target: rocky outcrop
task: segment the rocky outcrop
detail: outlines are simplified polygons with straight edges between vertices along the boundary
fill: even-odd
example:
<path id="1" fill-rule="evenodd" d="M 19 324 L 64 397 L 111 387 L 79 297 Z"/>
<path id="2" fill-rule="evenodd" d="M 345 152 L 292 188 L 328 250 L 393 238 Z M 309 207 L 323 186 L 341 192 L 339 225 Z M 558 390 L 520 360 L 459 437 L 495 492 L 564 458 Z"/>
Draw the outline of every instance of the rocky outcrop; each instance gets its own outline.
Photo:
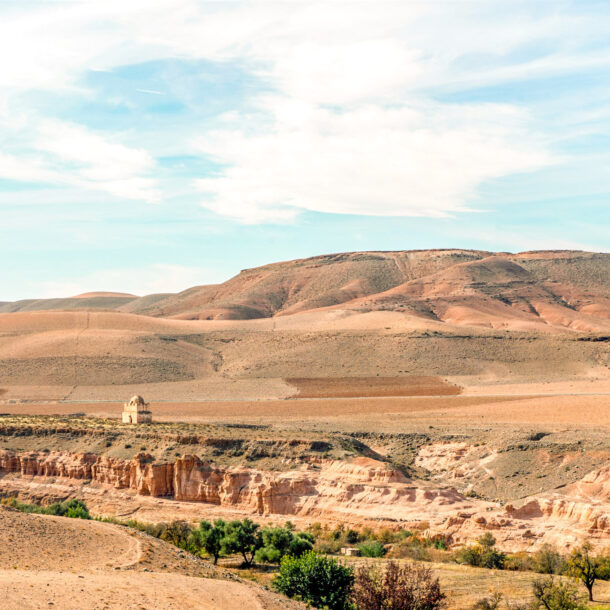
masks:
<path id="1" fill-rule="evenodd" d="M 94 482 L 102 489 L 128 490 L 141 496 L 170 497 L 176 501 L 199 502 L 258 515 L 293 515 L 323 521 L 331 520 L 352 523 L 374 522 L 404 526 L 421 525 L 431 534 L 441 533 L 454 542 L 470 542 L 483 532 L 490 530 L 505 550 L 532 549 L 546 541 L 567 546 L 589 539 L 595 544 L 606 544 L 610 536 L 610 516 L 608 492 L 610 468 L 594 472 L 566 489 L 566 494 L 547 494 L 530 498 L 518 507 L 467 498 L 452 488 L 436 486 L 429 482 L 411 480 L 385 463 L 362 457 L 350 461 L 326 460 L 304 464 L 300 469 L 283 472 L 272 472 L 243 467 L 223 468 L 190 455 L 178 458 L 174 463 L 155 462 L 149 455 L 142 453 L 128 461 L 90 453 L 40 452 L 18 453 L 0 450 L 0 473 L 16 473 L 22 481 L 51 477 Z"/>
<path id="2" fill-rule="evenodd" d="M 285 514 L 320 515 L 328 511 L 378 520 L 396 521 L 418 517 L 422 503 L 435 506 L 440 515 L 458 504 L 469 506 L 473 504 L 452 488 L 434 488 L 415 483 L 396 470 L 381 462 L 366 458 L 357 458 L 351 461 L 320 460 L 319 464 L 306 464 L 301 469 L 285 472 L 267 472 L 249 468 L 220 468 L 191 455 L 180 457 L 173 463 L 155 463 L 148 454 L 139 454 L 131 460 L 122 460 L 88 453 L 32 452 L 19 454 L 9 451 L 0 451 L 0 470 L 19 474 L 24 477 L 60 477 L 93 481 L 119 489 L 133 489 L 137 494 L 157 497 L 170 496 L 177 500 L 208 503 L 241 508 L 262 514 Z"/>

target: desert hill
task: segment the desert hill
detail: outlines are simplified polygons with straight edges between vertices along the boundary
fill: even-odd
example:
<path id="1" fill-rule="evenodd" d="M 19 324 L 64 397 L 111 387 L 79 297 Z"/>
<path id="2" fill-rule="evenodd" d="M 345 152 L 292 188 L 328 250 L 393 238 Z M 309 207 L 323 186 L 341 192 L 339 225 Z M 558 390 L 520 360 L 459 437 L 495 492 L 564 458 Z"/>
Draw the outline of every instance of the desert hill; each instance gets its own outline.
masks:
<path id="1" fill-rule="evenodd" d="M 197 286 L 176 294 L 160 294 L 141 297 L 119 293 L 87 293 L 73 298 L 30 300 L 0 304 L 0 313 L 31 311 L 108 310 L 158 317 L 197 320 L 242 320 L 268 318 L 318 311 L 337 310 L 364 313 L 374 311 L 395 311 L 426 320 L 465 326 L 551 331 L 565 329 L 587 332 L 610 332 L 610 254 L 569 251 L 522 252 L 518 254 L 460 250 L 428 250 L 419 251 L 341 253 L 278 263 L 246 270 L 222 284 Z"/>
<path id="2" fill-rule="evenodd" d="M 386 395 L 390 386 L 397 395 L 422 392 L 404 379 L 438 375 L 431 394 L 438 395 L 445 378 L 458 386 L 481 383 L 606 379 L 610 370 L 610 254 L 579 252 L 527 252 L 516 254 L 458 250 L 344 253 L 273 264 L 243 271 L 223 284 L 194 287 L 180 293 L 136 297 L 124 294 L 90 293 L 70 298 L 10 303 L 0 308 L 0 399 L 121 399 L 135 392 L 146 392 L 152 399 L 275 398 L 292 397 L 319 378 L 339 380 L 317 388 L 317 395 L 345 395 L 368 385 L 367 395 Z M 348 383 L 356 377 L 366 380 L 361 386 Z"/>

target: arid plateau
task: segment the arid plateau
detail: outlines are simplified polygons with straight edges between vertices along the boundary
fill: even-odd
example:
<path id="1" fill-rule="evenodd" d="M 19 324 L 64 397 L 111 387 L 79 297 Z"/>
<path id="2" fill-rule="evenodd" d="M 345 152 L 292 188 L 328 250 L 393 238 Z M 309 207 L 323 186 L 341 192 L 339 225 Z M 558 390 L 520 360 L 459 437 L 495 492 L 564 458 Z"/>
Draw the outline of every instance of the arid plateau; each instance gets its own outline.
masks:
<path id="1" fill-rule="evenodd" d="M 99 292 L 69 298 L 0 303 L 0 496 L 43 505 L 81 498 L 95 516 L 149 523 L 250 518 L 262 524 L 292 522 L 302 530 L 317 522 L 326 527 L 409 529 L 459 548 L 490 531 L 503 551 L 533 553 L 547 543 L 567 551 L 587 541 L 599 553 L 610 548 L 610 254 L 569 251 L 501 253 L 461 250 L 338 253 L 246 270 L 222 285 L 193 287 L 181 293 L 141 296 Z M 294 603 L 208 562 L 183 556 L 171 545 L 114 524 L 26 514 L 0 507 L 0 532 L 9 543 L 0 552 L 0 580 L 12 607 L 23 604 L 26 587 L 43 588 L 57 607 L 290 608 Z M 144 396 L 153 415 L 153 424 L 121 424 L 122 404 L 136 393 Z M 64 591 L 81 587 L 83 606 L 71 606 Z M 610 602 L 610 588 L 599 588 L 601 601 Z M 468 607 L 456 597 L 450 607 Z"/>

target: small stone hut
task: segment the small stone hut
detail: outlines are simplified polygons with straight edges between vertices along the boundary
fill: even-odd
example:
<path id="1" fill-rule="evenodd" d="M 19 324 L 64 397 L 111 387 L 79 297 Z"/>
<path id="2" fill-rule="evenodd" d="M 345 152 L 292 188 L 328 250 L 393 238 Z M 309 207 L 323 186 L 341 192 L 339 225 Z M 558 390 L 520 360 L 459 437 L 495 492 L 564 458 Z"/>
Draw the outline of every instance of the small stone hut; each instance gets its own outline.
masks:
<path id="1" fill-rule="evenodd" d="M 123 423 L 131 423 L 135 424 L 144 423 L 152 423 L 152 414 L 150 410 L 148 410 L 148 405 L 140 395 L 135 395 L 128 401 L 130 402 L 124 404 L 124 408 L 122 414 L 122 419 Z"/>

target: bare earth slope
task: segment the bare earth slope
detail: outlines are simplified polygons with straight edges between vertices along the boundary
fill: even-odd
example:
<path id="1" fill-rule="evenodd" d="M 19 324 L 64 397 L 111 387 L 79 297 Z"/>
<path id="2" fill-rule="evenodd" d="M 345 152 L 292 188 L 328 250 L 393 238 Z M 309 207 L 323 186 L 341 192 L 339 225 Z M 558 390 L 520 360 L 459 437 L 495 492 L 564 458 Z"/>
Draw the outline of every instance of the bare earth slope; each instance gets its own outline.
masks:
<path id="1" fill-rule="evenodd" d="M 535 327 L 546 324 L 586 331 L 607 331 L 610 327 L 610 255 L 571 251 L 528 252 L 516 254 L 461 250 L 426 250 L 416 251 L 341 253 L 278 263 L 246 270 L 222 284 L 195 287 L 173 295 L 150 295 L 143 297 L 119 293 L 87 293 L 73 298 L 32 300 L 0 304 L 0 312 L 47 310 L 113 310 L 157 316 L 191 319 L 225 319 L 242 320 L 287 315 L 331 307 L 346 307 L 360 311 L 385 310 L 409 312 L 427 319 L 476 326 Z"/>
<path id="2" fill-rule="evenodd" d="M 460 250 L 425 251 L 344 253 L 278 263 L 244 271 L 224 284 L 196 287 L 175 295 L 150 295 L 143 297 L 114 293 L 89 293 L 70 298 L 10 303 L 0 306 L 0 336 L 0 399 L 115 400 L 139 390 L 154 399 L 188 400 L 197 399 L 283 398 L 297 395 L 300 389 L 290 379 L 401 377 L 433 375 L 448 378 L 458 386 L 505 381 L 554 382 L 563 379 L 606 379 L 610 369 L 610 254 L 565 251 L 510 254 Z M 360 395 L 377 395 L 370 389 Z"/>
<path id="3" fill-rule="evenodd" d="M 50 607 L 70 609 L 85 608 L 154 608 L 166 609 L 199 608 L 208 610 L 242 608 L 262 610 L 297 608 L 301 606 L 212 567 L 209 563 L 190 557 L 168 544 L 122 527 L 100 522 L 20 513 L 0 506 L 0 532 L 3 542 L 0 548 L 0 589 L 3 609 L 28 609 Z"/>

